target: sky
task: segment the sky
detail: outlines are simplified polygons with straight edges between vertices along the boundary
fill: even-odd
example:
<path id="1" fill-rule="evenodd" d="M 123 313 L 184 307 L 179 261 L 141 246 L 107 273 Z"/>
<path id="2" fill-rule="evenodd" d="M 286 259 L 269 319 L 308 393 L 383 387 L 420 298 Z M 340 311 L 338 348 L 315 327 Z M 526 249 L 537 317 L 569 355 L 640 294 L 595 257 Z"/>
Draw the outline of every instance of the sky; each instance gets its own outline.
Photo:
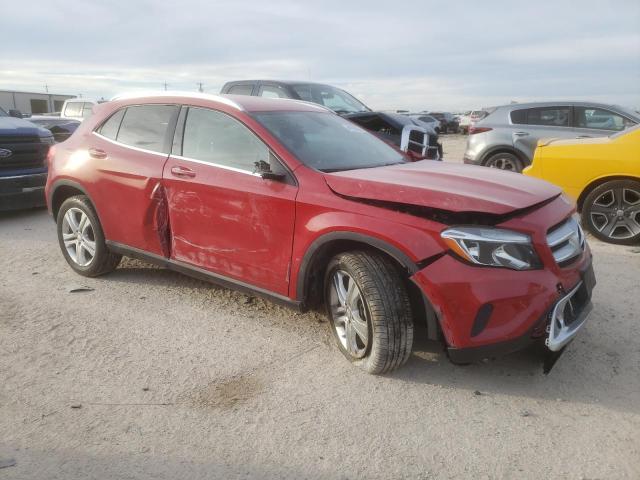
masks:
<path id="1" fill-rule="evenodd" d="M 165 89 L 196 91 L 201 81 L 205 92 L 217 93 L 226 81 L 255 78 L 313 81 L 331 84 L 346 89 L 374 109 L 440 110 L 461 111 L 519 101 L 568 100 L 589 100 L 640 108 L 640 0 L 593 1 L 535 0 L 529 2 L 418 0 L 389 1 L 331 0 L 207 1 L 117 0 L 29 1 L 27 6 L 14 0 L 0 0 L 2 35 L 0 43 L 0 89 L 49 92 L 107 99 L 122 92 Z"/>

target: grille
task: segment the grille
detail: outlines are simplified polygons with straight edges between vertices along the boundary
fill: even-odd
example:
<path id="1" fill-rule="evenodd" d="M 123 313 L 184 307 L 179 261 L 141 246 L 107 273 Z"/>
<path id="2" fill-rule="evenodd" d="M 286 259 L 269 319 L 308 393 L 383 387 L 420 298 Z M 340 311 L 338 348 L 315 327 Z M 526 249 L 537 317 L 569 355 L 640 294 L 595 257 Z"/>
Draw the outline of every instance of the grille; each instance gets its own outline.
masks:
<path id="1" fill-rule="evenodd" d="M 577 221 L 572 216 L 569 219 L 549 230 L 547 234 L 547 242 L 551 250 L 557 264 L 561 266 L 567 265 L 581 255 L 585 247 L 585 238 L 582 229 Z"/>
<path id="2" fill-rule="evenodd" d="M 45 143 L 41 143 L 40 137 L 3 137 L 0 137 L 0 148 L 11 150 L 12 155 L 6 158 L 0 158 L 0 171 L 6 171 L 19 169 L 40 168 L 44 167 L 47 153 L 50 145 Z"/>

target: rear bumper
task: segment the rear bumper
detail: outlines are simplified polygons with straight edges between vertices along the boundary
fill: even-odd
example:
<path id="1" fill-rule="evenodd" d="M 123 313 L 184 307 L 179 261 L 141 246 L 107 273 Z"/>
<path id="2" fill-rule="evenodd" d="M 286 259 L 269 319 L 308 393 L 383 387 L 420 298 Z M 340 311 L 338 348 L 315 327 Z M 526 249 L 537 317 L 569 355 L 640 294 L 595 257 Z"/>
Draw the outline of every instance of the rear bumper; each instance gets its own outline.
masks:
<path id="1" fill-rule="evenodd" d="M 41 173 L 18 175 L 19 176 L 0 177 L 0 211 L 5 211 L 40 207 L 45 205 L 45 197 L 44 192 L 47 176 L 47 172 Z"/>

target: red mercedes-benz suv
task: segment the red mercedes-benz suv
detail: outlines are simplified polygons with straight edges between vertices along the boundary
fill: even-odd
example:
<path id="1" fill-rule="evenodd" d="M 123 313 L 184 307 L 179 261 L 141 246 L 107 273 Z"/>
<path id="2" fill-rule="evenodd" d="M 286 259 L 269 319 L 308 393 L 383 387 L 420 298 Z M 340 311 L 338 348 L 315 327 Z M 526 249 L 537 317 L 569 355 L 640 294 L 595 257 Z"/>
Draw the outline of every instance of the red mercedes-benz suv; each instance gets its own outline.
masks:
<path id="1" fill-rule="evenodd" d="M 410 357 L 415 324 L 424 321 L 430 338 L 442 340 L 452 361 L 460 364 L 511 352 L 537 340 L 544 341 L 551 356 L 557 356 L 583 325 L 590 310 L 591 290 L 595 284 L 590 252 L 578 223 L 573 219 L 574 207 L 555 186 L 510 172 L 430 161 L 410 162 L 400 152 L 359 127 L 320 106 L 298 101 L 244 96 L 175 94 L 119 98 L 94 107 L 94 115 L 51 155 L 46 194 L 49 209 L 56 220 L 59 243 L 65 259 L 76 272 L 91 277 L 114 270 L 123 255 L 139 258 L 197 277 L 259 294 L 301 309 L 324 304 L 340 351 L 353 363 L 374 374 L 400 367 Z"/>

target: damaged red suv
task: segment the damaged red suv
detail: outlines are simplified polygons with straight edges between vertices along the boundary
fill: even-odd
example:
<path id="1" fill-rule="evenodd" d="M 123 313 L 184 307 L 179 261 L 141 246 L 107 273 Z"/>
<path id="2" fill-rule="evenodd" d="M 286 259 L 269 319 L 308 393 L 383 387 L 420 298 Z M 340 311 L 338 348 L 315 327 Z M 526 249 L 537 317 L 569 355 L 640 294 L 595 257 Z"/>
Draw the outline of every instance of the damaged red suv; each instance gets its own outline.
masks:
<path id="1" fill-rule="evenodd" d="M 387 372 L 404 364 L 411 354 L 415 325 L 424 321 L 430 338 L 442 340 L 452 361 L 460 364 L 508 353 L 536 341 L 545 342 L 551 359 L 557 356 L 583 325 L 590 310 L 591 290 L 595 284 L 589 248 L 574 215 L 574 205 L 553 185 L 516 174 L 478 167 L 428 161 L 408 162 L 403 154 L 356 125 L 319 106 L 292 100 L 273 100 L 254 96 L 169 95 L 124 97 L 94 107 L 94 115 L 51 155 L 46 194 L 48 206 L 57 222 L 58 241 L 66 261 L 79 275 L 96 276 L 115 270 L 122 255 L 135 257 L 196 277 L 261 295 L 300 309 L 324 304 L 339 348 L 349 360 L 371 373 Z"/>

